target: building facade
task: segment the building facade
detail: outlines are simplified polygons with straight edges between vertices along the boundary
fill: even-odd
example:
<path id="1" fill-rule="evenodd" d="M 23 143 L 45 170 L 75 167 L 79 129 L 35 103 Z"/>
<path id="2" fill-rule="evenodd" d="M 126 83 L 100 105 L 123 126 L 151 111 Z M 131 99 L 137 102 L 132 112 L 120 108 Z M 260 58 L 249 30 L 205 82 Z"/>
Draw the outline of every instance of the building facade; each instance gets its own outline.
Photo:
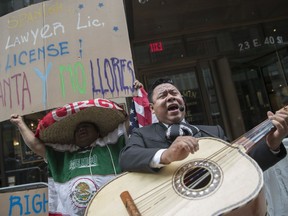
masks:
<path id="1" fill-rule="evenodd" d="M 134 44 L 133 48 L 135 60 L 137 67 L 137 74 L 143 79 L 148 87 L 155 78 L 164 77 L 169 77 L 175 80 L 187 102 L 188 108 L 188 120 L 195 124 L 220 124 L 233 140 L 265 119 L 267 110 L 275 111 L 281 108 L 288 98 L 287 79 L 288 68 L 287 45 L 287 19 L 262 23 L 217 30 L 189 35 L 180 35 L 175 37 L 149 41 Z"/>

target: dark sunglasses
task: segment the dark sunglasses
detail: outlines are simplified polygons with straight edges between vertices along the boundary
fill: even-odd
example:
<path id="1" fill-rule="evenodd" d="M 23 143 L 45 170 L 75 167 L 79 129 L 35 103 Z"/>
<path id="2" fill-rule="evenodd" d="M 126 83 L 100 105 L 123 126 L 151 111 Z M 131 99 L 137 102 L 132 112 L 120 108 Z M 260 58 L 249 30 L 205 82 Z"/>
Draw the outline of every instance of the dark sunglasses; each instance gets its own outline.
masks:
<path id="1" fill-rule="evenodd" d="M 151 87 L 151 91 L 153 91 L 157 86 L 161 84 L 168 83 L 173 85 L 173 81 L 170 79 L 165 79 L 161 78 L 159 79 L 158 79 L 153 83 Z"/>

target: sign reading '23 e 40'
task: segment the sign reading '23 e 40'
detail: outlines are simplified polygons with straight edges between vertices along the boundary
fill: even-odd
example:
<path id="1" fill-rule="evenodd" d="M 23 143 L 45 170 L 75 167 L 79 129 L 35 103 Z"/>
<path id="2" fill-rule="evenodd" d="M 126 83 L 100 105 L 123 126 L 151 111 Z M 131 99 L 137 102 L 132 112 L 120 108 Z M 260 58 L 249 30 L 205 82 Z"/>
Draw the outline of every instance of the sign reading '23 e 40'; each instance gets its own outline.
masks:
<path id="1" fill-rule="evenodd" d="M 268 45 L 283 44 L 283 37 L 281 36 L 268 36 L 263 39 L 262 40 L 257 38 L 255 38 L 251 40 L 244 41 L 240 43 L 238 43 L 238 47 L 240 52 L 243 51 L 248 50 L 252 48 L 255 48 L 260 47 L 264 45 Z"/>

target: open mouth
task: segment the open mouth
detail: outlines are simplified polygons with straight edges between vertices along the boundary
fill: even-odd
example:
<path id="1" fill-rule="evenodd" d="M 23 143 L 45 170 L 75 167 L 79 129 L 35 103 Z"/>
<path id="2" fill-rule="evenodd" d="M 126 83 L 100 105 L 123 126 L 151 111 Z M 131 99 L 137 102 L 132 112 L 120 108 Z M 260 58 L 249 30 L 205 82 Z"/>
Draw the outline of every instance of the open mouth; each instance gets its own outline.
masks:
<path id="1" fill-rule="evenodd" d="M 172 104 L 168 106 L 168 111 L 172 111 L 179 110 L 179 108 L 178 104 Z"/>
<path id="2" fill-rule="evenodd" d="M 87 136 L 87 133 L 84 131 L 80 132 L 78 135 L 79 137 L 83 137 Z"/>

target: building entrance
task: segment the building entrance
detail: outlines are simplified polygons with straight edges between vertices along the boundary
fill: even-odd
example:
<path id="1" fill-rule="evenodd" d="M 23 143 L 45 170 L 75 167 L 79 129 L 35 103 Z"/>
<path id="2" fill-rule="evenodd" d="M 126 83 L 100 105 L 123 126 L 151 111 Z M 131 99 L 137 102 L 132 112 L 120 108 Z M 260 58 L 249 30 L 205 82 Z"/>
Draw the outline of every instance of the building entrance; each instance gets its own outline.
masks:
<path id="1" fill-rule="evenodd" d="M 276 51 L 270 54 L 248 62 L 242 62 L 240 68 L 236 65 L 232 66 L 232 77 L 234 82 L 242 113 L 246 130 L 248 130 L 259 124 L 259 123 L 267 118 L 267 111 L 270 110 L 274 112 L 280 109 L 285 104 L 287 104 L 288 100 L 287 74 L 288 72 L 288 57 L 286 49 L 281 51 Z"/>

